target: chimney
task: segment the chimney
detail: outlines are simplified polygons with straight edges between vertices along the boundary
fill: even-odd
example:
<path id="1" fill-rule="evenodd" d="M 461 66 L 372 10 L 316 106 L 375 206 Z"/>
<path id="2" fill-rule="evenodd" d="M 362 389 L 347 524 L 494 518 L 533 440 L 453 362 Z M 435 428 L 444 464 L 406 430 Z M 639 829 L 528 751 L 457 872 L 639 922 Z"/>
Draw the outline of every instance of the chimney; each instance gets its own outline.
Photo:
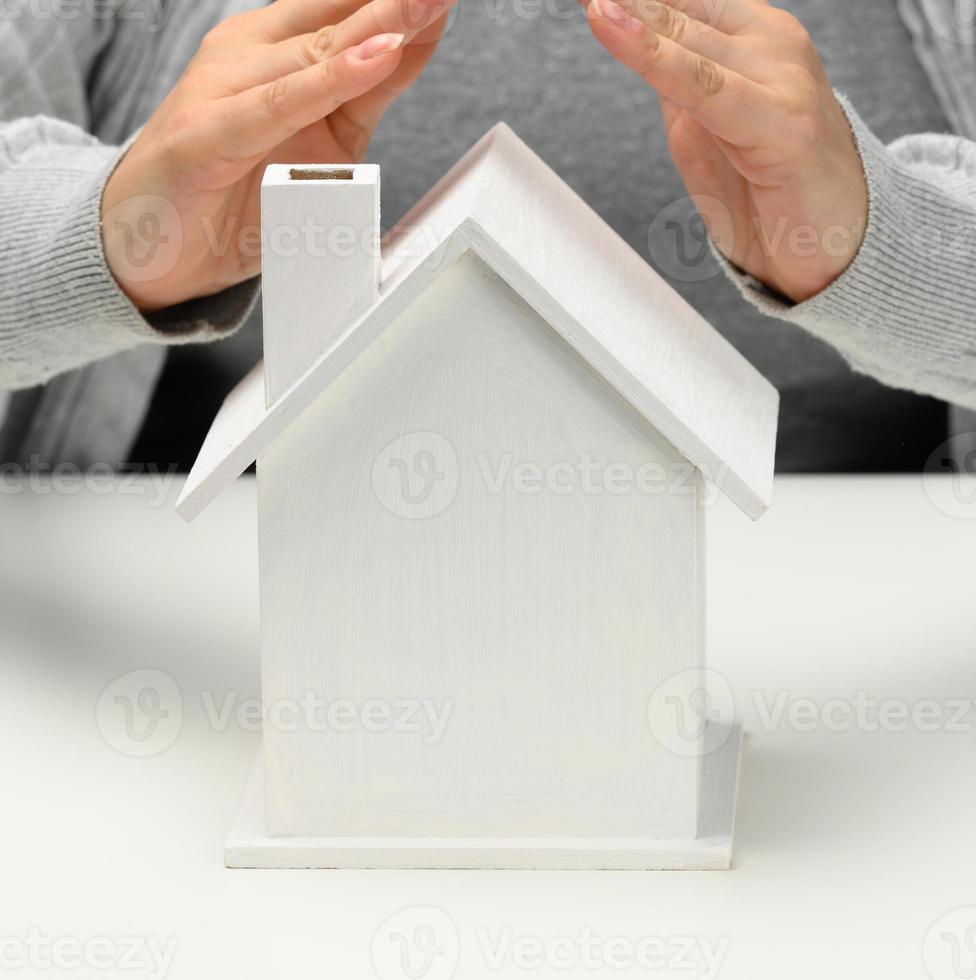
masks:
<path id="1" fill-rule="evenodd" d="M 262 184 L 262 242 L 265 388 L 268 407 L 289 389 L 320 355 L 326 352 L 377 298 L 380 255 L 380 168 L 375 165 L 274 165 L 267 167 Z"/>

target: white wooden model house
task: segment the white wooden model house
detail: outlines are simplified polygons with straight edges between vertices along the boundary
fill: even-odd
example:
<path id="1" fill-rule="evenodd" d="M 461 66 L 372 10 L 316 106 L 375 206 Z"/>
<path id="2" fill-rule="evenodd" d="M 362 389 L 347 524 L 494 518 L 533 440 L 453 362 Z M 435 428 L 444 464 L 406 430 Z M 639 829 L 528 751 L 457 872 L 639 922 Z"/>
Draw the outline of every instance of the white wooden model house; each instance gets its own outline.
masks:
<path id="1" fill-rule="evenodd" d="M 729 866 L 739 739 L 717 721 L 690 727 L 674 697 L 659 697 L 673 677 L 703 670 L 705 479 L 713 480 L 749 517 L 759 517 L 770 503 L 778 395 L 766 381 L 504 125 L 488 133 L 406 216 L 379 247 L 380 191 L 377 166 L 269 167 L 263 185 L 265 359 L 229 397 L 214 422 L 177 507 L 190 520 L 256 459 L 257 463 L 263 699 L 266 707 L 315 697 L 323 707 L 316 723 L 265 724 L 262 752 L 224 856 L 236 867 L 470 867 L 717 868 Z"/>

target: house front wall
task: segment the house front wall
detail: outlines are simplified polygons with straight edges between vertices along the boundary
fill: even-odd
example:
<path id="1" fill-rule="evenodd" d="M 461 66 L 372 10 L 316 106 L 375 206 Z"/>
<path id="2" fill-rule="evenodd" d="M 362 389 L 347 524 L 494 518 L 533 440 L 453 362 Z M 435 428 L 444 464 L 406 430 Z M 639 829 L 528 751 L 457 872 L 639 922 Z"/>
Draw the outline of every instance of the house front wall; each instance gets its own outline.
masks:
<path id="1" fill-rule="evenodd" d="M 475 256 L 459 260 L 356 361 L 258 461 L 259 495 L 265 775 L 268 831 L 273 835 L 491 837 L 693 837 L 698 807 L 698 759 L 670 736 L 659 690 L 670 678 L 701 663 L 701 490 L 694 469 Z"/>

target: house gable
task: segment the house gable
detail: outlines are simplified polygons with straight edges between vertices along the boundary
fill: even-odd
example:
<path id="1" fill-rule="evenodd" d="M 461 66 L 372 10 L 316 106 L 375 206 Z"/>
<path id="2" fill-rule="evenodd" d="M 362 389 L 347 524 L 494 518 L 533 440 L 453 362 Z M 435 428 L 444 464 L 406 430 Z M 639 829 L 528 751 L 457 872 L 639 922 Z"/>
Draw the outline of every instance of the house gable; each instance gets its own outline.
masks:
<path id="1" fill-rule="evenodd" d="M 336 741 L 271 726 L 264 731 L 268 828 L 280 836 L 417 834 L 469 837 L 543 835 L 555 826 L 570 836 L 695 836 L 699 759 L 678 755 L 655 741 L 647 720 L 647 693 L 699 662 L 699 500 L 693 466 L 471 250 L 443 272 L 261 456 L 258 477 L 261 548 L 263 696 L 271 705 L 301 692 L 340 693 L 352 703 L 390 702 L 408 692 L 439 706 L 456 705 L 442 738 L 430 745 L 420 734 L 385 736 L 359 728 Z"/>

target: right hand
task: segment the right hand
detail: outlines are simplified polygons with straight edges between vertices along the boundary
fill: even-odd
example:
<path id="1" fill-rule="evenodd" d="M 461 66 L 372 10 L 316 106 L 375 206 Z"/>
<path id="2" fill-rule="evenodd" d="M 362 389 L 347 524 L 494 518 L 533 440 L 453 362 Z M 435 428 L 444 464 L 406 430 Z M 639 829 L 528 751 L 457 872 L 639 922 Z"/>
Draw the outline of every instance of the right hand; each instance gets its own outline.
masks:
<path id="1" fill-rule="evenodd" d="M 107 183 L 102 202 L 102 234 L 106 260 L 120 286 L 140 311 L 148 312 L 220 291 L 259 274 L 261 253 L 254 240 L 260 228 L 260 187 L 264 168 L 271 163 L 351 163 L 363 160 L 372 133 L 390 104 L 413 83 L 435 50 L 453 0 L 293 0 L 278 0 L 269 6 L 226 19 L 208 34 L 184 75 L 152 116 Z"/>
<path id="2" fill-rule="evenodd" d="M 823 290 L 847 269 L 860 247 L 868 216 L 868 188 L 854 136 L 809 33 L 794 16 L 762 0 L 590 0 L 587 10 L 591 29 L 613 56 L 639 74 L 658 93 L 672 157 L 719 248 L 735 265 L 797 303 Z"/>

